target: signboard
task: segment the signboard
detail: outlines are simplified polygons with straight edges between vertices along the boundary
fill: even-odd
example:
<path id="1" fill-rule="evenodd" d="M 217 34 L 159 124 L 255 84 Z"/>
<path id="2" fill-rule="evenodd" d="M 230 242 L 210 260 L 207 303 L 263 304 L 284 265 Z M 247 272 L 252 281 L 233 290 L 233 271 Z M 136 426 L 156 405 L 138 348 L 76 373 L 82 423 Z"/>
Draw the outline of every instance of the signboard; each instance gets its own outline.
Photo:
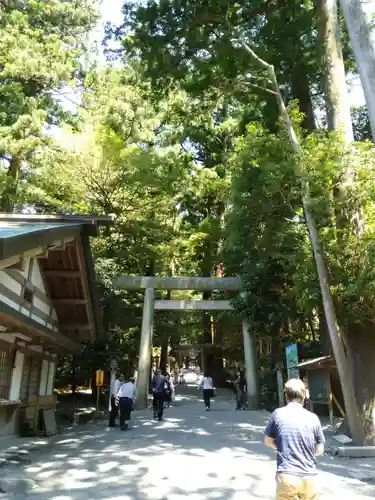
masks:
<path id="1" fill-rule="evenodd" d="M 318 403 L 322 403 L 328 404 L 330 400 L 330 383 L 329 374 L 321 371 L 309 371 L 307 377 L 308 375 L 308 382 L 309 394 L 310 400 Z"/>
<path id="2" fill-rule="evenodd" d="M 104 371 L 102 370 L 97 370 L 96 373 L 96 386 L 99 387 L 103 387 L 104 385 Z"/>
<path id="3" fill-rule="evenodd" d="M 288 379 L 295 378 L 299 378 L 299 371 L 297 367 L 299 361 L 298 360 L 298 347 L 296 343 L 290 345 L 286 347 L 286 362 Z"/>

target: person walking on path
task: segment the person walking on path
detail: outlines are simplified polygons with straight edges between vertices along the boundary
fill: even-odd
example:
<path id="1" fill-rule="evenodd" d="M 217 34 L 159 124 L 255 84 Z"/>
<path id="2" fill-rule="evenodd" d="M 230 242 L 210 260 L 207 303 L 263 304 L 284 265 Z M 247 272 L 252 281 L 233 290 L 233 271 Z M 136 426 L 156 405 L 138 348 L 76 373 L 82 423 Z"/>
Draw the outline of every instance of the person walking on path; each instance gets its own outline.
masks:
<path id="1" fill-rule="evenodd" d="M 136 389 L 133 378 L 130 378 L 127 382 L 122 384 L 119 389 L 117 395 L 117 401 L 119 406 L 120 412 L 120 427 L 122 431 L 128 430 L 128 423 L 131 419 L 131 411 L 132 411 L 136 396 Z"/>
<path id="2" fill-rule="evenodd" d="M 120 387 L 124 381 L 124 376 L 121 374 L 116 373 L 116 379 L 112 382 L 111 387 L 111 407 L 109 419 L 109 427 L 115 427 L 119 408 L 117 404 L 116 397 L 118 393 Z"/>
<path id="3" fill-rule="evenodd" d="M 169 383 L 169 389 L 167 392 L 167 398 L 166 407 L 169 408 L 172 401 L 173 401 L 175 393 L 175 390 L 173 381 L 170 375 L 170 374 L 167 373 L 166 377 Z"/>
<path id="4" fill-rule="evenodd" d="M 170 384 L 166 376 L 162 375 L 160 370 L 156 370 L 152 380 L 153 404 L 154 419 L 163 420 L 164 404 L 168 397 L 168 391 L 170 391 Z"/>
<path id="5" fill-rule="evenodd" d="M 213 380 L 210 375 L 206 372 L 203 377 L 199 387 L 199 389 L 203 390 L 203 398 L 205 406 L 206 411 L 209 411 L 211 406 L 211 399 L 214 395 L 214 387 Z"/>
<path id="6" fill-rule="evenodd" d="M 235 379 L 234 383 L 236 398 L 236 411 L 243 409 L 245 409 L 245 396 L 246 384 L 246 380 L 244 372 L 240 370 L 237 374 L 237 378 Z"/>
<path id="7" fill-rule="evenodd" d="M 285 391 L 287 406 L 275 410 L 272 414 L 264 431 L 265 435 L 264 441 L 266 445 L 273 448 L 277 451 L 276 500 L 318 500 L 320 496 L 317 480 L 316 457 L 324 454 L 324 436 L 319 418 L 313 413 L 303 408 L 303 404 L 306 397 L 306 387 L 301 379 L 290 379 L 285 386 Z"/>

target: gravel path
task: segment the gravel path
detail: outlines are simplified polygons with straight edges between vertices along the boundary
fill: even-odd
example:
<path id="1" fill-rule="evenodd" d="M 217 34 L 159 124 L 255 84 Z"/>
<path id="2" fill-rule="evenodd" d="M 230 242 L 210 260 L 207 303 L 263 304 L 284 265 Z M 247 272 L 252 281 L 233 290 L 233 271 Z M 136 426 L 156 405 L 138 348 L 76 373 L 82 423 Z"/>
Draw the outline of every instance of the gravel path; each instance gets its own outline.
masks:
<path id="1" fill-rule="evenodd" d="M 262 431 L 269 415 L 265 412 L 234 412 L 233 403 L 220 399 L 213 403 L 212 412 L 204 412 L 203 404 L 194 396 L 177 399 L 176 406 L 167 410 L 162 423 L 151 420 L 151 412 L 134 412 L 133 428 L 124 434 L 117 429 L 108 429 L 105 422 L 91 424 L 57 437 L 50 446 L 35 452 L 30 456 L 32 464 L 8 470 L 8 493 L 0 494 L 0 499 L 57 500 L 182 500 L 188 498 L 194 500 L 237 500 L 274 499 L 275 453 L 264 447 Z M 320 479 L 325 499 L 338 499 L 362 500 L 375 498 L 375 459 L 353 460 L 334 458 L 327 455 L 319 459 Z M 7 470 L 1 468 L 1 474 Z"/>

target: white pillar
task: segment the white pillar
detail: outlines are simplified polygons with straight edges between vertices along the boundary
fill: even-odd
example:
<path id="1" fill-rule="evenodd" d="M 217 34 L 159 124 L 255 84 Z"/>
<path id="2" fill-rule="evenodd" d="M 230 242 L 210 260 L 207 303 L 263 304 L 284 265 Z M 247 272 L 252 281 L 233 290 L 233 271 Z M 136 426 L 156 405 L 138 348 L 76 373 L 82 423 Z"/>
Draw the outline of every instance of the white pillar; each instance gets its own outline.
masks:
<path id="1" fill-rule="evenodd" d="M 24 353 L 20 352 L 21 351 L 16 351 L 14 365 L 11 382 L 10 393 L 9 399 L 12 401 L 18 401 L 20 396 L 20 391 L 23 371 L 24 359 Z"/>
<path id="2" fill-rule="evenodd" d="M 249 329 L 249 324 L 245 319 L 242 324 L 243 333 L 244 351 L 245 364 L 248 399 L 248 405 L 250 409 L 258 409 L 259 407 L 258 378 L 257 375 L 255 353 L 255 348 L 253 339 L 250 334 Z"/>
<path id="3" fill-rule="evenodd" d="M 45 396 L 47 391 L 48 374 L 49 366 L 49 361 L 43 359 L 42 361 L 40 378 L 39 393 L 40 396 Z"/>
<path id="4" fill-rule="evenodd" d="M 154 310 L 154 302 L 155 292 L 153 288 L 148 288 L 145 290 L 142 323 L 140 346 L 138 369 L 136 405 L 140 409 L 147 408 L 148 404 L 148 393 L 149 389 L 151 365 L 152 345 L 153 322 Z"/>
<path id="5" fill-rule="evenodd" d="M 109 391 L 109 395 L 108 408 L 110 412 L 112 408 L 112 404 L 111 400 L 112 396 L 116 396 L 116 394 L 112 394 L 112 388 L 116 379 L 116 376 L 117 370 L 111 368 L 110 371 L 110 380 Z M 97 390 L 100 390 L 100 388 L 97 388 Z"/>
<path id="6" fill-rule="evenodd" d="M 54 383 L 55 375 L 56 363 L 51 361 L 49 364 L 49 370 L 48 375 L 47 386 L 46 395 L 51 396 L 49 395 L 53 395 Z"/>

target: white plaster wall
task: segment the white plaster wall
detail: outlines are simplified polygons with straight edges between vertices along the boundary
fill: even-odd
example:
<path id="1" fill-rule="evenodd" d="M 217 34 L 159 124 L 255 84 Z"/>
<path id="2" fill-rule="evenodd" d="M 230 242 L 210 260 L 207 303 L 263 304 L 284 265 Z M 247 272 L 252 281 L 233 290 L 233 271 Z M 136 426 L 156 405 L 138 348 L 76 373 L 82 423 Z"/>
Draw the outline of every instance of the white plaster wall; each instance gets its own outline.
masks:
<path id="1" fill-rule="evenodd" d="M 39 266 L 37 260 L 34 261 L 33 268 L 31 278 L 30 280 L 34 286 L 43 292 L 48 295 L 46 291 Z M 38 298 L 34 296 L 34 305 L 39 309 L 45 313 L 50 315 L 50 306 Z M 57 315 L 54 309 L 52 312 L 52 317 L 57 320 Z"/>
<path id="2" fill-rule="evenodd" d="M 24 353 L 17 351 L 16 353 L 12 375 L 10 393 L 9 399 L 12 401 L 17 401 L 19 400 L 23 369 L 24 361 Z"/>
<path id="3" fill-rule="evenodd" d="M 49 364 L 49 371 L 48 378 L 46 395 L 48 396 L 53 394 L 54 382 L 55 377 L 56 363 L 51 361 Z"/>
<path id="4" fill-rule="evenodd" d="M 31 279 L 30 280 L 34 286 L 43 292 L 48 295 L 45 288 L 40 269 L 37 260 L 35 260 L 32 271 Z M 34 296 L 33 303 L 35 307 L 39 309 L 46 314 L 51 315 L 53 319 L 57 320 L 57 315 L 55 310 L 50 311 L 50 306 L 38 298 L 39 297 Z M 31 316 L 34 320 L 55 330 L 55 331 L 59 331 L 50 323 L 46 325 L 46 321 L 33 314 Z"/>
<path id="5" fill-rule="evenodd" d="M 22 293 L 21 292 L 21 285 L 14 280 L 3 271 L 1 269 L 0 274 L 0 282 L 6 287 L 18 294 Z"/>
<path id="6" fill-rule="evenodd" d="M 0 283 L 18 295 L 22 294 L 21 293 L 21 285 L 8 276 L 5 272 L 1 270 L 0 273 Z M 17 310 L 19 310 L 19 305 L 2 294 L 0 292 L 0 300 L 4 302 L 4 303 Z"/>

